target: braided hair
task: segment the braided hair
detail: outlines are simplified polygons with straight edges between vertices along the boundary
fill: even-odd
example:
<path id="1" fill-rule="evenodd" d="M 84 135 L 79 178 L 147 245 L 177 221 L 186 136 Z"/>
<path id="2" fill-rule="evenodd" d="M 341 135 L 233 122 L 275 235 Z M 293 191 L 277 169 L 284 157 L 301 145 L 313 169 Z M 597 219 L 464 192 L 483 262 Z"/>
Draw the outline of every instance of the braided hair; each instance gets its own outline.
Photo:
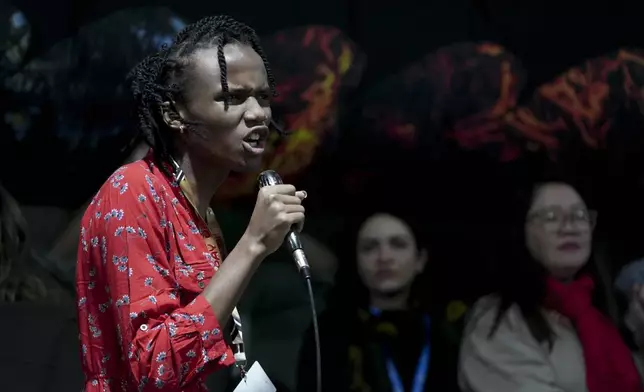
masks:
<path id="1" fill-rule="evenodd" d="M 227 16 L 215 16 L 204 18 L 184 28 L 175 38 L 171 46 L 164 45 L 160 51 L 147 57 L 132 70 L 128 76 L 136 105 L 136 113 L 141 137 L 150 145 L 159 158 L 167 158 L 171 152 L 169 143 L 170 139 L 161 126 L 163 122 L 162 109 L 164 102 L 172 102 L 182 96 L 186 74 L 185 69 L 190 65 L 190 57 L 199 49 L 211 48 L 216 45 L 225 109 L 229 107 L 230 97 L 227 79 L 227 67 L 223 50 L 227 43 L 239 43 L 250 46 L 261 58 L 265 67 L 272 95 L 276 97 L 275 81 L 268 62 L 260 45 L 258 36 L 252 28 Z M 178 112 L 172 111 L 169 114 L 172 120 L 179 119 Z"/>

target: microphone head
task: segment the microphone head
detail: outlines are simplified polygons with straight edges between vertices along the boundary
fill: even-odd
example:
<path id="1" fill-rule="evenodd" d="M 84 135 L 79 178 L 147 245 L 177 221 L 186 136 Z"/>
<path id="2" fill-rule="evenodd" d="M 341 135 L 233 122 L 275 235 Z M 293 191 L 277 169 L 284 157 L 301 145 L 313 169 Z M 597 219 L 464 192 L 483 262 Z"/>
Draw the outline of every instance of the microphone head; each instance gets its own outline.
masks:
<path id="1" fill-rule="evenodd" d="M 258 178 L 259 187 L 271 186 L 281 184 L 283 183 L 281 178 L 275 171 L 271 170 L 266 170 L 261 173 Z"/>

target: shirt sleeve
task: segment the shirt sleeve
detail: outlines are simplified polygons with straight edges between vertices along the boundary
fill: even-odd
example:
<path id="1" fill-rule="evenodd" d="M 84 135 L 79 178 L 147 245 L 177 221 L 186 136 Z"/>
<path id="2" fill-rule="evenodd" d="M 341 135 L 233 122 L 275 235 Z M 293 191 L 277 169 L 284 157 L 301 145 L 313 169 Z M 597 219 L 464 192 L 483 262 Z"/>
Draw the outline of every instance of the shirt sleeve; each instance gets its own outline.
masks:
<path id="1" fill-rule="evenodd" d="M 128 372 L 128 384 L 139 386 L 139 390 L 170 391 L 182 390 L 202 376 L 219 368 L 234 363 L 233 355 L 224 339 L 222 330 L 208 302 L 200 294 L 191 302 L 182 306 L 180 288 L 175 276 L 170 257 L 168 244 L 172 239 L 171 224 L 165 216 L 166 205 L 172 199 L 163 197 L 165 190 L 154 181 L 152 176 L 144 173 L 133 173 L 128 177 L 117 172 L 106 190 L 101 191 L 86 214 L 82 224 L 77 277 L 77 286 L 79 301 L 79 320 L 85 372 L 90 377 L 86 386 L 100 388 L 106 375 L 121 374 L 124 362 Z M 145 180 L 137 180 L 133 174 L 140 174 Z M 111 352 L 112 347 L 120 349 L 120 353 Z"/>
<path id="2" fill-rule="evenodd" d="M 495 333 L 490 338 L 490 332 L 496 317 L 497 307 L 479 302 L 468 324 L 461 348 L 459 363 L 459 384 L 464 392 L 564 392 L 556 383 L 555 374 L 548 361 L 543 349 L 539 345 L 531 336 L 524 322 L 519 319 L 520 315 L 511 309 L 504 317 Z"/>

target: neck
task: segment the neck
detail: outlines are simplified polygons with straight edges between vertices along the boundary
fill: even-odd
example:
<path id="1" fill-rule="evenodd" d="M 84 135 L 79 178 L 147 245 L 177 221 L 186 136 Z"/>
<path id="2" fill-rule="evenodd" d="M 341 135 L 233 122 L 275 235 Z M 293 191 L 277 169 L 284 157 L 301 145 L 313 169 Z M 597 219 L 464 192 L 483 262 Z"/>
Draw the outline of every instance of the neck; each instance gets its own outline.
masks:
<path id="1" fill-rule="evenodd" d="M 370 306 L 383 311 L 401 310 L 405 310 L 408 306 L 409 290 L 403 290 L 403 291 L 392 294 L 372 293 L 370 299 Z"/>
<path id="2" fill-rule="evenodd" d="M 198 212 L 202 217 L 206 217 L 206 212 L 217 190 L 227 177 L 230 171 L 226 169 L 219 168 L 204 164 L 198 160 L 186 153 L 179 157 L 177 162 L 183 171 L 193 191 L 193 196 L 195 200 L 191 200 Z"/>
<path id="3" fill-rule="evenodd" d="M 578 270 L 576 269 L 567 269 L 563 268 L 563 269 L 554 270 L 550 271 L 550 275 L 555 279 L 563 283 L 569 283 L 575 280 Z"/>

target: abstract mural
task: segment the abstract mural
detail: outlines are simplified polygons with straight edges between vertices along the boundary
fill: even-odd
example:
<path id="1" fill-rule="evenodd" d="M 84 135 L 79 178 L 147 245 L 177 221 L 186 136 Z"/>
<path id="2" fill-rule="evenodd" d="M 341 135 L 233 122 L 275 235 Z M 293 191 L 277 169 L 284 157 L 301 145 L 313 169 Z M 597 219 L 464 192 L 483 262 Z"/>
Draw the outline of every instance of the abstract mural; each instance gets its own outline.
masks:
<path id="1" fill-rule="evenodd" d="M 393 75 L 364 85 L 362 78 L 368 60 L 358 44 L 339 28 L 321 25 L 308 25 L 279 30 L 261 38 L 276 77 L 278 94 L 273 106 L 276 125 L 285 132 L 272 134 L 263 167 L 278 170 L 288 182 L 302 179 L 321 156 L 333 159 L 335 150 L 352 150 L 341 143 L 360 143 L 355 155 L 363 156 L 352 163 L 384 158 L 372 146 L 388 146 L 413 155 L 430 155 L 450 142 L 465 151 L 480 151 L 500 162 L 513 162 L 534 151 L 545 151 L 554 159 L 566 159 L 564 146 L 576 146 L 593 151 L 608 148 L 607 138 L 615 128 L 617 113 L 644 114 L 644 50 L 624 49 L 584 62 L 537 88 L 533 93 L 523 91 L 530 76 L 515 55 L 495 42 L 460 42 L 434 50 Z M 0 61 L 2 129 L 0 136 L 0 154 L 5 164 L 18 157 L 55 163 L 57 178 L 43 177 L 43 184 L 69 187 L 93 173 L 110 173 L 124 158 L 136 132 L 132 127 L 130 94 L 123 78 L 129 69 L 147 54 L 165 44 L 189 21 L 165 7 L 146 7 L 121 10 L 83 26 L 75 34 L 41 53 L 30 52 L 31 28 L 22 12 L 3 3 L 0 18 L 5 22 L 0 30 Z M 256 173 L 232 175 L 218 196 L 220 203 L 254 194 Z M 348 167 L 343 175 L 349 184 L 360 169 Z M 39 169 L 24 167 L 20 176 L 37 174 Z M 90 180 L 98 185 L 101 178 Z"/>
<path id="2" fill-rule="evenodd" d="M 430 151 L 440 145 L 441 140 L 454 140 L 464 150 L 482 150 L 499 161 L 506 162 L 520 159 L 523 154 L 538 151 L 545 151 L 554 159 L 567 159 L 561 155 L 564 146 L 573 144 L 593 151 L 608 148 L 607 139 L 611 131 L 625 132 L 624 128 L 615 126 L 618 114 L 629 113 L 644 116 L 643 90 L 644 84 L 644 51 L 636 49 L 621 49 L 603 56 L 585 61 L 579 66 L 570 68 L 552 81 L 539 86 L 527 102 L 518 102 L 527 76 L 518 59 L 498 45 L 491 43 L 464 43 L 442 48 L 409 67 L 383 84 L 364 106 L 363 119 L 371 125 L 364 128 L 412 151 Z"/>

